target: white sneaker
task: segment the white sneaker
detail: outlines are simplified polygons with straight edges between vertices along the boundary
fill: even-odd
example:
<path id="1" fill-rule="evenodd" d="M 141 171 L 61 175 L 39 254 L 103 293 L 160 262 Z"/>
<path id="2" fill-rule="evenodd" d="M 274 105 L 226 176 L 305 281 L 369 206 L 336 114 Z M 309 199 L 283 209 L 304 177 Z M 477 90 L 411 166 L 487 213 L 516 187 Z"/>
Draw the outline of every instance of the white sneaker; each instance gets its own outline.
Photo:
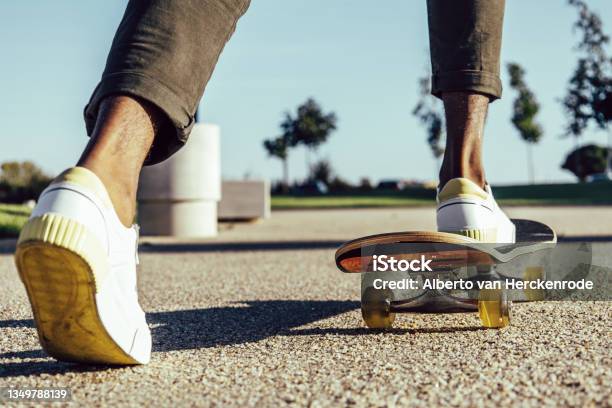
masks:
<path id="1" fill-rule="evenodd" d="M 138 300 L 136 278 L 138 227 L 127 228 L 120 222 L 104 185 L 94 173 L 82 167 L 75 167 L 64 172 L 45 189 L 20 235 L 15 256 L 20 277 L 26 288 L 32 308 L 41 346 L 52 356 L 59 360 L 87 363 L 112 364 L 145 364 L 149 362 L 151 351 L 151 334 Z"/>
<path id="2" fill-rule="evenodd" d="M 497 204 L 494 198 L 489 185 L 485 185 L 484 190 L 467 178 L 453 178 L 438 192 L 437 221 L 438 231 L 454 233 L 469 237 L 486 243 L 515 243 L 515 226 Z"/>

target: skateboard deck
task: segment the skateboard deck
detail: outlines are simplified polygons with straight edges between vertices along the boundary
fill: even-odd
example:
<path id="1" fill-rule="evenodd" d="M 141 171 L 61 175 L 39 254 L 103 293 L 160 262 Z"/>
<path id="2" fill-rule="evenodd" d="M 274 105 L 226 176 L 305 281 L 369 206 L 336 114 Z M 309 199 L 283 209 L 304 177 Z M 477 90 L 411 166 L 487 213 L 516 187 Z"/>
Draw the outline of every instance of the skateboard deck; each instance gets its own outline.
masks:
<path id="1" fill-rule="evenodd" d="M 432 268 L 436 271 L 442 271 L 464 266 L 479 266 L 492 265 L 508 262 L 518 256 L 554 246 L 556 242 L 556 233 L 548 226 L 540 222 L 522 219 L 511 219 L 516 228 L 516 242 L 508 244 L 498 244 L 484 243 L 471 238 L 452 233 L 420 231 L 398 232 L 380 234 L 363 237 L 345 243 L 336 251 L 335 258 L 338 268 L 342 271 L 348 273 L 374 272 L 372 266 L 372 254 L 394 256 L 397 260 L 406 259 L 412 259 L 416 256 L 423 255 L 430 259 Z"/>

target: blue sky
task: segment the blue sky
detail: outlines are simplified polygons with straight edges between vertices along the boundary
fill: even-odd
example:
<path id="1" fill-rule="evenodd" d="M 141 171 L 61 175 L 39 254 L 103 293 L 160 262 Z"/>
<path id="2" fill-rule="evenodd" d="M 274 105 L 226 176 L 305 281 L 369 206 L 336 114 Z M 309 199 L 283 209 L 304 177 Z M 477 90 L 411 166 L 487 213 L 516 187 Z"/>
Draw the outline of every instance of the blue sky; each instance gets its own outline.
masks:
<path id="1" fill-rule="evenodd" d="M 200 104 L 204 120 L 222 126 L 222 171 L 224 178 L 261 177 L 279 179 L 282 170 L 279 161 L 267 158 L 262 146 L 263 139 L 276 136 L 283 112 L 294 108 L 308 97 L 315 97 L 326 110 L 334 110 L 339 117 L 338 130 L 317 155 L 330 159 L 339 175 L 354 182 L 366 175 L 375 181 L 384 178 L 434 179 L 437 167 L 425 142 L 425 133 L 411 114 L 418 95 L 417 80 L 429 66 L 425 0 L 373 2 L 346 0 L 253 0 L 251 8 L 239 23 L 235 35 L 227 45 Z M 73 165 L 87 141 L 81 112 L 100 76 L 113 35 L 127 1 L 122 0 L 41 2 L 3 2 L 0 6 L 0 48 L 3 52 L 0 67 L 0 140 L 0 161 L 32 159 L 51 174 Z M 544 139 L 534 150 L 537 182 L 573 180 L 571 174 L 558 168 L 567 153 L 574 147 L 574 140 L 561 137 L 565 118 L 559 103 L 576 60 L 573 48 L 577 38 L 570 30 L 577 14 L 564 0 L 546 1 L 508 0 L 501 62 L 517 61 L 527 69 L 527 80 L 541 103 L 540 121 L 545 129 Z M 506 87 L 503 99 L 492 104 L 486 129 L 485 162 L 488 179 L 495 184 L 521 183 L 527 181 L 526 148 L 509 122 L 513 95 L 504 69 L 502 78 Z M 591 7 L 599 12 L 609 35 L 612 29 L 612 1 L 590 0 Z M 305 176 L 305 152 L 299 148 L 290 155 L 290 173 L 293 178 Z M 583 140 L 606 143 L 606 134 L 590 130 Z"/>

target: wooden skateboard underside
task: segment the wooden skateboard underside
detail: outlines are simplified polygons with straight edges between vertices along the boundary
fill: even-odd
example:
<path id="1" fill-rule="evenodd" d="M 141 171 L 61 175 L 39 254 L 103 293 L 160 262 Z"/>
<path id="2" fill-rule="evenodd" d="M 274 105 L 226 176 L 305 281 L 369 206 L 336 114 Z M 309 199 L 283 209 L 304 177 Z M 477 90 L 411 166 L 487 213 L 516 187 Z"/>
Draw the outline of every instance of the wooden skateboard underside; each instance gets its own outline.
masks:
<path id="1" fill-rule="evenodd" d="M 372 255 L 391 255 L 397 260 L 412 260 L 422 255 L 431 260 L 430 266 L 436 271 L 452 270 L 458 267 L 475 265 L 479 266 L 490 265 L 507 262 L 519 255 L 554 246 L 556 242 L 556 236 L 553 230 L 546 225 L 535 221 L 517 219 L 513 219 L 516 229 L 516 243 L 504 245 L 483 243 L 473 239 L 452 233 L 419 231 L 388 233 L 369 236 L 350 241 L 341 246 L 336 253 L 336 263 L 341 271 L 349 273 L 372 272 Z"/>

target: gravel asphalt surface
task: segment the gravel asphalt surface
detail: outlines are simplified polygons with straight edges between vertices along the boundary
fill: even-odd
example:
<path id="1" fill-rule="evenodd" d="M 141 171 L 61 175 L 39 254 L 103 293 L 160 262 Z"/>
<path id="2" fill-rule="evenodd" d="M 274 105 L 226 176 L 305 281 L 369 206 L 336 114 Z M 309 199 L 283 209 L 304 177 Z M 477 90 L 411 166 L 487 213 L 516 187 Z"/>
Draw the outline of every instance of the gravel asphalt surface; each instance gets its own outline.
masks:
<path id="1" fill-rule="evenodd" d="M 398 315 L 393 330 L 378 332 L 365 329 L 359 311 L 360 276 L 338 273 L 332 257 L 338 243 L 364 234 L 403 229 L 429 229 L 433 227 L 432 208 L 417 209 L 290 211 L 274 213 L 272 219 L 253 224 L 223 224 L 220 237 L 209 240 L 142 239 L 139 284 L 141 298 L 154 337 L 154 353 L 150 365 L 124 368 L 92 367 L 56 362 L 45 355 L 38 344 L 27 299 L 13 263 L 10 241 L 0 243 L 0 387 L 71 387 L 74 403 L 110 405 L 185 406 L 273 406 L 291 404 L 298 406 L 428 406 L 612 406 L 611 302 L 540 302 L 515 304 L 512 325 L 502 330 L 483 330 L 475 313 Z M 591 240 L 612 266 L 612 207 L 554 208 L 511 208 L 509 213 L 550 223 L 567 238 Z"/>

